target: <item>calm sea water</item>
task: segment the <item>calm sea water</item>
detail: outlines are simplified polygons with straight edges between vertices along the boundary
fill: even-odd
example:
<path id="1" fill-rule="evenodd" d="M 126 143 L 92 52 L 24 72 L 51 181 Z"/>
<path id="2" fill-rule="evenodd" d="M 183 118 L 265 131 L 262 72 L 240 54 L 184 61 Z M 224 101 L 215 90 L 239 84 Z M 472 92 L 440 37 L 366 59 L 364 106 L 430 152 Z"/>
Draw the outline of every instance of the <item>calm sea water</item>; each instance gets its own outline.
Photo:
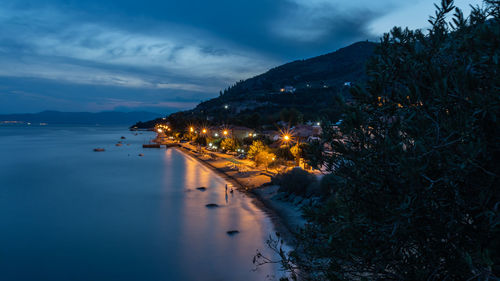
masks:
<path id="1" fill-rule="evenodd" d="M 125 128 L 79 127 L 0 127 L 0 280 L 104 280 L 108 281 L 117 280 L 275 280 L 279 272 L 272 264 L 254 270 L 252 259 L 257 249 L 271 255 L 265 244 L 266 238 L 275 231 L 268 216 L 255 205 L 249 197 L 236 191 L 225 196 L 225 184 L 231 185 L 195 160 L 174 149 L 142 149 L 141 144 L 153 136 L 148 133 L 134 135 Z M 236 236 L 227 236 L 226 231 L 235 229 L 241 231 Z M 221 208 L 209 209 L 204 206 L 209 203 L 218 203 Z M 114 145 L 125 135 L 124 145 L 120 147 Z M 92 152 L 94 147 L 104 147 L 106 152 Z M 209 187 L 205 192 L 195 190 L 200 186 Z"/>

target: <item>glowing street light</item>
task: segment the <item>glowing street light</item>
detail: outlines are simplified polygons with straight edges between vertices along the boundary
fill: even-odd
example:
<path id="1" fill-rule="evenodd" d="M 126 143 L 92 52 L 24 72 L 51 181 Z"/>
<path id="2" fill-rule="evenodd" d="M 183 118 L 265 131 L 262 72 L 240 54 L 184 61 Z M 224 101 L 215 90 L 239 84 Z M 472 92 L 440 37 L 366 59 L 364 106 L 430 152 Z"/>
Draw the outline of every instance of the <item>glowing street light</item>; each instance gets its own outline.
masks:
<path id="1" fill-rule="evenodd" d="M 228 135 L 228 131 L 226 130 L 223 131 L 224 136 L 227 136 Z"/>
<path id="2" fill-rule="evenodd" d="M 281 133 L 281 142 L 286 145 L 293 141 L 293 132 L 288 130 L 282 130 Z"/>
<path id="3" fill-rule="evenodd" d="M 164 131 L 161 129 L 157 129 L 158 134 L 159 133 L 162 133 Z"/>
<path id="4" fill-rule="evenodd" d="M 227 108 L 230 106 L 226 105 L 224 107 L 225 109 L 229 109 Z"/>
<path id="5" fill-rule="evenodd" d="M 204 134 L 208 131 L 205 129 L 203 129 L 202 132 Z"/>
<path id="6" fill-rule="evenodd" d="M 215 133 L 214 136 L 217 137 L 220 135 L 217 133 Z"/>
<path id="7" fill-rule="evenodd" d="M 192 127 L 190 127 L 190 132 L 194 132 L 194 128 Z"/>

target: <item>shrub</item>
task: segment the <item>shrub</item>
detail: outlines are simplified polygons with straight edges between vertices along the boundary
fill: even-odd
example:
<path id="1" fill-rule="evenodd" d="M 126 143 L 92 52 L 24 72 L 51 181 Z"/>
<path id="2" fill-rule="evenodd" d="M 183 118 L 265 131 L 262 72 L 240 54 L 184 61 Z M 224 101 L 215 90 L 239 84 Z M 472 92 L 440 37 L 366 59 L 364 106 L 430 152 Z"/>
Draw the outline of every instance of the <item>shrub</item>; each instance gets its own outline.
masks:
<path id="1" fill-rule="evenodd" d="M 294 160 L 294 157 L 290 151 L 290 149 L 286 146 L 282 146 L 276 149 L 275 148 L 275 153 L 278 158 L 289 161 L 292 160 Z"/>
<path id="2" fill-rule="evenodd" d="M 263 166 L 267 169 L 276 159 L 276 155 L 273 154 L 266 151 L 260 151 L 254 158 L 255 163 L 256 161 L 257 166 Z"/>
<path id="3" fill-rule="evenodd" d="M 235 139 L 231 138 L 226 138 L 222 140 L 220 144 L 221 149 L 229 151 L 234 151 L 237 149 L 238 145 Z"/>
<path id="4" fill-rule="evenodd" d="M 279 191 L 302 196 L 306 196 L 308 187 L 312 184 L 316 182 L 316 178 L 315 176 L 300 168 L 293 168 L 288 172 L 284 174 L 279 175 L 278 179 L 274 181 L 280 184 Z"/>
<path id="5" fill-rule="evenodd" d="M 264 151 L 267 151 L 268 149 L 264 144 L 262 141 L 258 140 L 254 141 L 253 142 L 249 149 L 247 154 L 249 158 L 254 159 L 257 154 Z"/>
<path id="6" fill-rule="evenodd" d="M 334 174 L 328 174 L 324 176 L 323 176 L 320 182 L 320 192 L 322 197 L 328 197 L 333 195 L 337 189 L 338 188 L 340 179 Z"/>

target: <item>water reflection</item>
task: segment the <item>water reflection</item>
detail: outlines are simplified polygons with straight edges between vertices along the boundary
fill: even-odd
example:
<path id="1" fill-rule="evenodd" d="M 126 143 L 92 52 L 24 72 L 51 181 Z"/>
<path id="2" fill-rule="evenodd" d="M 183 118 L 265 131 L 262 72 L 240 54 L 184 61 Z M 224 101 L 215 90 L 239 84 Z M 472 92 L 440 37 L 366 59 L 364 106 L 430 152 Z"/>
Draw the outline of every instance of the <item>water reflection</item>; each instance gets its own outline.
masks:
<path id="1" fill-rule="evenodd" d="M 22 130 L 0 132 L 0 154 L 6 159 L 0 162 L 0 222 L 0 267 L 3 280 L 145 280 L 266 280 L 267 275 L 274 275 L 277 269 L 269 266 L 253 272 L 252 258 L 257 249 L 265 251 L 265 240 L 274 230 L 269 218 L 244 195 L 236 191 L 231 194 L 232 185 L 195 160 L 174 149 L 143 150 L 141 146 L 145 136 L 107 128 L 66 128 L 59 130 L 43 128 L 29 131 L 25 135 Z M 127 145 L 119 147 L 113 145 L 125 134 Z M 91 149 L 98 146 L 107 148 L 105 153 L 93 153 Z M 204 205 L 217 202 L 220 208 L 210 209 Z M 235 236 L 226 235 L 227 230 L 240 230 Z M 197 190 L 200 185 L 208 188 L 205 192 Z M 138 157 L 138 153 L 144 153 L 144 157 Z"/>

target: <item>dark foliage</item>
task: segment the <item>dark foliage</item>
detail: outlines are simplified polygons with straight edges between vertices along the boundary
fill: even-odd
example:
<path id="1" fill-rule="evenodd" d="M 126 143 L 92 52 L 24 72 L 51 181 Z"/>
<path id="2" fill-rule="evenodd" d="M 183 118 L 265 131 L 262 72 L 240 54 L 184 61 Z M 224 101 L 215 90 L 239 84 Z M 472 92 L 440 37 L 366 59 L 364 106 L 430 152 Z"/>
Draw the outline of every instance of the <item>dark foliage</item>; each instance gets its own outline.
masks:
<path id="1" fill-rule="evenodd" d="M 315 176 L 300 168 L 295 168 L 286 173 L 277 175 L 273 182 L 281 185 L 279 191 L 297 195 L 304 196 L 308 193 L 307 190 L 316 180 Z"/>
<path id="2" fill-rule="evenodd" d="M 355 102 L 346 106 L 340 134 L 324 123 L 324 140 L 335 151 L 324 160 L 333 173 L 321 185 L 332 194 L 322 207 L 307 213 L 311 223 L 303 232 L 302 239 L 305 243 L 301 255 L 295 255 L 294 263 L 303 265 L 302 270 L 310 273 L 309 278 L 321 280 L 498 280 L 500 273 L 500 132 L 498 124 L 500 105 L 500 34 L 499 1 L 485 1 L 484 8 L 475 8 L 467 19 L 449 0 L 443 0 L 430 22 L 432 26 L 428 33 L 395 28 L 383 37 L 374 57 L 368 67 L 368 83 L 364 86 L 354 87 L 351 92 Z M 455 12 L 451 24 L 446 23 L 446 15 Z"/>

